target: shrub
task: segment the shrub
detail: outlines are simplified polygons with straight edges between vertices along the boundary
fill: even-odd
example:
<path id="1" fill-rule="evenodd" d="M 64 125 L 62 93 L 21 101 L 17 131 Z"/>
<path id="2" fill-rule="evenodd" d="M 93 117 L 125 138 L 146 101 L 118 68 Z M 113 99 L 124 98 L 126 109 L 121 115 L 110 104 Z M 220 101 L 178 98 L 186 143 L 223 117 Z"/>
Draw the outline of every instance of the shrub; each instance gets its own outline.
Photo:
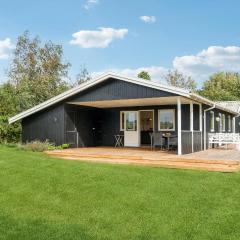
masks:
<path id="1" fill-rule="evenodd" d="M 62 149 L 66 149 L 69 148 L 69 144 L 62 144 L 61 147 L 62 145 Z"/>
<path id="2" fill-rule="evenodd" d="M 29 150 L 35 152 L 42 152 L 47 150 L 52 147 L 55 147 L 47 140 L 43 142 L 36 140 L 31 142 L 30 142 L 23 145 L 22 144 L 20 148 L 25 150 Z"/>
<path id="3" fill-rule="evenodd" d="M 17 147 L 20 149 L 27 150 L 37 152 L 41 152 L 49 150 L 62 150 L 68 148 L 69 148 L 69 144 L 64 144 L 57 146 L 51 143 L 47 140 L 43 142 L 36 140 L 22 145 L 20 145 Z"/>
<path id="4" fill-rule="evenodd" d="M 9 125 L 8 121 L 8 117 L 4 116 L 0 116 L 0 143 L 11 142 L 15 143 L 19 141 L 21 134 L 21 125 L 20 123 L 16 123 Z"/>
<path id="5" fill-rule="evenodd" d="M 61 150 L 69 148 L 69 144 L 61 144 L 63 145 L 55 146 L 53 145 L 49 146 L 48 150 Z"/>

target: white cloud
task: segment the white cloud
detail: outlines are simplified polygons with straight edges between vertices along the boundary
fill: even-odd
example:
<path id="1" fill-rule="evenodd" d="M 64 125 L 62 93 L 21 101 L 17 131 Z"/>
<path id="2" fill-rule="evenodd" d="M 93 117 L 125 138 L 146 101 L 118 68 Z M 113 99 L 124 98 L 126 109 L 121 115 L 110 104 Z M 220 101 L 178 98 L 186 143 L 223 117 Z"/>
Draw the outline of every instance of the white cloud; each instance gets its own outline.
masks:
<path id="1" fill-rule="evenodd" d="M 14 47 L 9 38 L 5 38 L 7 39 L 1 41 L 0 39 L 0 59 L 4 59 L 8 58 L 9 54 L 9 50 L 13 49 Z"/>
<path id="2" fill-rule="evenodd" d="M 191 76 L 197 80 L 203 80 L 207 79 L 209 75 L 215 72 L 220 71 L 233 71 L 240 72 L 240 47 L 232 46 L 223 47 L 221 46 L 211 46 L 201 51 L 195 55 L 188 55 L 179 57 L 175 57 L 173 61 L 173 67 Z"/>
<path id="3" fill-rule="evenodd" d="M 156 22 L 156 17 L 154 16 L 141 16 L 140 19 L 141 20 L 146 23 L 152 23 Z"/>
<path id="4" fill-rule="evenodd" d="M 128 33 L 128 29 L 122 29 L 104 28 L 102 27 L 98 29 L 100 30 L 82 30 L 78 32 L 77 32 L 72 35 L 74 39 L 70 41 L 70 44 L 77 45 L 78 45 L 83 48 L 104 48 L 108 47 L 111 42 L 115 39 L 123 39 L 126 34 Z"/>
<path id="5" fill-rule="evenodd" d="M 210 74 L 220 71 L 229 71 L 240 72 L 240 47 L 232 46 L 225 47 L 219 46 L 211 46 L 201 51 L 195 55 L 189 55 L 177 57 L 174 58 L 171 66 L 168 68 L 161 66 L 156 65 L 154 66 L 134 68 L 119 69 L 113 68 L 105 70 L 108 71 L 112 71 L 124 75 L 132 77 L 137 77 L 138 73 L 142 71 L 147 71 L 155 82 L 165 83 L 164 76 L 169 70 L 176 69 L 185 74 L 192 77 L 200 86 L 203 81 L 208 79 Z M 92 74 L 95 75 L 106 71 L 103 71 Z"/>
<path id="6" fill-rule="evenodd" d="M 84 7 L 87 11 L 88 10 L 95 5 L 99 3 L 99 1 L 97 0 L 87 0 L 85 4 L 84 3 Z"/>

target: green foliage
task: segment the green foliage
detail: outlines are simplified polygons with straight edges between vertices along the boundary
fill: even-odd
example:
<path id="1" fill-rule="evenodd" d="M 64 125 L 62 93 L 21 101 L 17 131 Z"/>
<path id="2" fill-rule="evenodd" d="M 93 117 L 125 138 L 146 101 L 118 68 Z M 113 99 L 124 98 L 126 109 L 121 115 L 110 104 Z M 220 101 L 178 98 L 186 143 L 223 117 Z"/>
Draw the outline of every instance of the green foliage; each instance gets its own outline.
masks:
<path id="1" fill-rule="evenodd" d="M 57 146 L 56 146 L 48 141 L 50 140 L 42 141 L 44 142 L 36 140 L 34 141 L 29 142 L 25 144 L 23 144 L 18 146 L 20 149 L 25 150 L 36 152 L 41 152 L 49 150 L 61 150 L 69 148 L 69 144 L 64 144 Z"/>
<path id="2" fill-rule="evenodd" d="M 165 76 L 165 78 L 167 82 L 167 84 L 176 87 L 183 88 L 187 90 L 195 91 L 197 86 L 196 82 L 189 76 L 187 76 L 177 70 L 172 70 L 174 71 L 169 70 L 169 71 Z"/>
<path id="3" fill-rule="evenodd" d="M 204 81 L 203 88 L 198 93 L 212 100 L 219 101 L 227 101 L 240 100 L 240 74 L 238 73 L 222 72 L 221 72 L 213 74 L 205 83 Z"/>
<path id="4" fill-rule="evenodd" d="M 70 145 L 68 144 L 63 144 L 58 146 L 50 145 L 48 148 L 48 150 L 63 150 L 69 148 Z"/>
<path id="5" fill-rule="evenodd" d="M 151 78 L 150 74 L 146 71 L 142 71 L 138 74 L 138 78 L 141 78 L 147 80 L 151 80 Z"/>
<path id="6" fill-rule="evenodd" d="M 19 36 L 8 73 L 8 82 L 0 86 L 0 142 L 16 142 L 20 140 L 21 126 L 19 122 L 11 125 L 8 125 L 7 119 L 12 116 L 20 112 L 30 108 L 44 101 L 61 93 L 70 87 L 64 79 L 66 79 L 68 74 L 69 63 L 63 63 L 63 50 L 61 45 L 54 44 L 50 41 L 42 44 L 38 37 L 30 38 L 29 33 L 26 31 L 23 35 Z"/>
<path id="7" fill-rule="evenodd" d="M 20 123 L 16 123 L 9 125 L 8 123 L 8 119 L 11 115 L 15 114 L 19 111 L 18 104 L 18 99 L 13 86 L 9 83 L 6 83 L 1 86 L 0 87 L 0 143 L 9 142 L 18 142 L 20 138 L 21 134 L 21 125 Z"/>
<path id="8" fill-rule="evenodd" d="M 8 121 L 8 117 L 6 116 L 0 116 L 0 143 L 9 142 L 18 142 L 20 138 L 21 134 L 21 127 L 20 123 L 16 123 L 9 125 Z"/>
<path id="9" fill-rule="evenodd" d="M 50 41 L 42 44 L 39 37 L 30 38 L 29 33 L 27 31 L 19 37 L 16 46 L 8 74 L 9 78 L 9 81 L 14 87 L 18 96 L 19 111 L 25 110 L 38 104 L 45 101 L 50 98 L 59 94 L 69 88 L 68 84 L 63 79 L 67 78 L 69 63 L 63 63 L 63 50 L 61 45 L 56 45 Z"/>
<path id="10" fill-rule="evenodd" d="M 47 140 L 43 142 L 36 140 L 22 145 L 20 147 L 21 149 L 35 152 L 41 152 L 46 151 L 50 148 L 53 147 L 53 144 L 52 144 Z"/>

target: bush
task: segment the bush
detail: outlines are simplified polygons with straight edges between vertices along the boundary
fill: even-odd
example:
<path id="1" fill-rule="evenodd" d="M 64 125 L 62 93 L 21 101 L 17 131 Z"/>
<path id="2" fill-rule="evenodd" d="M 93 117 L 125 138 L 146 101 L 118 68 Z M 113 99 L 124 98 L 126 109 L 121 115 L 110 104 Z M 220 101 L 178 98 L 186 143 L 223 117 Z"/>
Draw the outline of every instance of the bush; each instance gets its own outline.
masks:
<path id="1" fill-rule="evenodd" d="M 47 140 L 43 142 L 36 140 L 25 144 L 20 147 L 22 149 L 31 151 L 36 152 L 41 152 L 46 151 L 51 147 L 55 147 Z"/>
<path id="2" fill-rule="evenodd" d="M 51 145 L 53 146 L 49 146 L 48 150 L 61 150 L 69 148 L 69 144 L 63 144 L 58 146 Z"/>
<path id="3" fill-rule="evenodd" d="M 21 125 L 20 123 L 16 123 L 9 125 L 8 121 L 8 117 L 6 116 L 0 116 L 0 143 L 10 142 L 14 143 L 18 142 L 21 136 Z"/>
<path id="4" fill-rule="evenodd" d="M 41 152 L 49 150 L 62 150 L 68 148 L 69 148 L 69 144 L 64 144 L 57 146 L 51 143 L 47 140 L 43 142 L 36 140 L 22 145 L 17 146 L 21 149 L 37 152 Z"/>

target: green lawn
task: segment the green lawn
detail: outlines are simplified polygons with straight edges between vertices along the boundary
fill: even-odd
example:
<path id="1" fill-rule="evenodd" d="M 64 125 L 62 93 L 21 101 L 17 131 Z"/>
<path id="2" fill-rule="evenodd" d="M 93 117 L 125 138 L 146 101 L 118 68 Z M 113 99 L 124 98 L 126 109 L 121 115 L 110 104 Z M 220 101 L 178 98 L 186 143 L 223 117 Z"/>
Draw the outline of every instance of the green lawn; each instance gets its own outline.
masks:
<path id="1" fill-rule="evenodd" d="M 14 148 L 0 147 L 0 239 L 20 239 L 24 240 L 31 239 L 64 239 L 68 240 L 75 239 L 156 239 L 171 240 L 194 239 L 205 240 L 209 239 L 216 240 L 223 239 L 240 240 L 240 174 L 229 174 L 183 170 L 164 169 L 148 167 L 86 163 L 74 161 L 69 161 L 50 158 L 43 154 L 22 151 Z"/>

